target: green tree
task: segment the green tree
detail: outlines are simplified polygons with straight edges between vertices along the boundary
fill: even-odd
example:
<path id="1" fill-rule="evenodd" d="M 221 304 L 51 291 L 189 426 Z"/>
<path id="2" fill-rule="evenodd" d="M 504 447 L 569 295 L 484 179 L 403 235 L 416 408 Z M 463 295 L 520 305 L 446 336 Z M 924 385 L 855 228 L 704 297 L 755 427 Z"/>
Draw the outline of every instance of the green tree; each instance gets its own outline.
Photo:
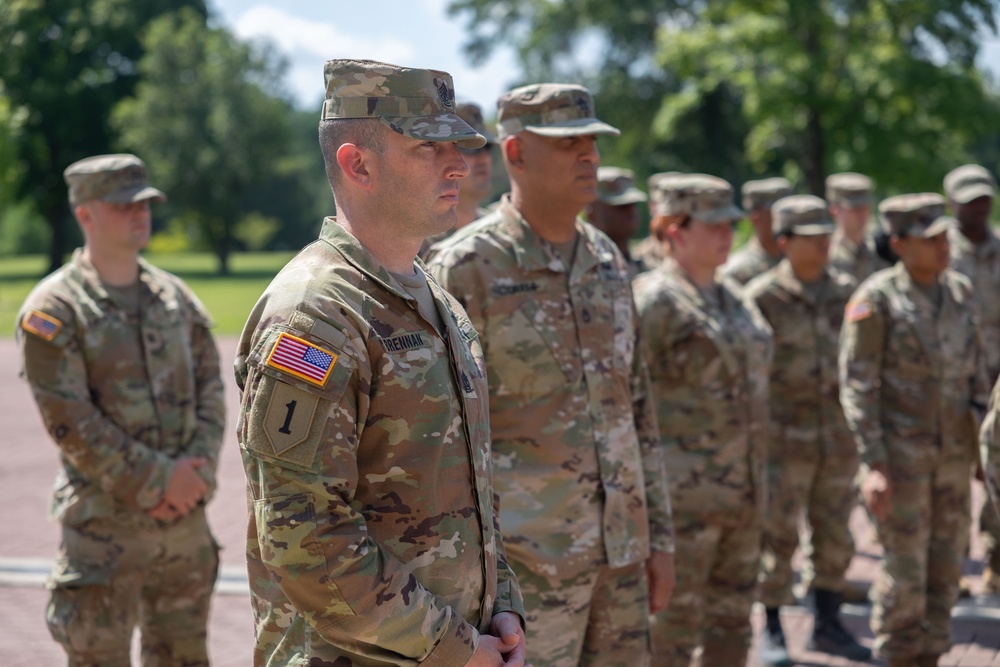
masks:
<path id="1" fill-rule="evenodd" d="M 59 267 L 73 237 L 62 170 L 77 159 L 108 151 L 113 139 L 107 118 L 116 101 L 132 93 L 138 79 L 136 64 L 143 53 L 139 38 L 147 21 L 175 8 L 190 7 L 203 22 L 208 13 L 204 0 L 88 0 L 3 0 L 0 4 L 0 87 L 11 105 L 12 117 L 18 119 L 18 129 L 11 134 L 20 168 L 14 197 L 31 200 L 50 226 L 49 270 Z"/>
<path id="2" fill-rule="evenodd" d="M 220 273 L 228 273 L 228 258 L 234 247 L 234 231 L 247 212 L 242 202 L 259 186 L 267 182 L 276 167 L 282 167 L 290 108 L 281 96 L 277 85 L 285 64 L 265 46 L 241 42 L 223 28 L 208 28 L 196 12 L 186 9 L 150 22 L 144 42 L 146 53 L 138 65 L 143 78 L 133 97 L 122 101 L 114 110 L 112 121 L 126 147 L 140 148 L 157 182 L 170 196 L 169 208 L 184 221 L 196 223 L 208 246 L 218 257 Z"/>
<path id="3" fill-rule="evenodd" d="M 625 0 L 617 4 L 592 0 L 452 0 L 449 10 L 469 18 L 470 34 L 466 47 L 473 57 L 483 57 L 499 44 L 513 44 L 519 53 L 526 78 L 558 77 L 588 83 L 596 92 L 599 113 L 623 129 L 623 137 L 609 145 L 604 157 L 631 165 L 641 174 L 668 169 L 711 171 L 738 183 L 754 174 L 779 173 L 805 180 L 809 191 L 822 194 L 824 177 L 828 171 L 854 169 L 870 174 L 886 190 L 938 189 L 942 175 L 962 159 L 1000 124 L 998 99 L 973 65 L 985 30 L 997 30 L 997 0 L 786 0 Z"/>

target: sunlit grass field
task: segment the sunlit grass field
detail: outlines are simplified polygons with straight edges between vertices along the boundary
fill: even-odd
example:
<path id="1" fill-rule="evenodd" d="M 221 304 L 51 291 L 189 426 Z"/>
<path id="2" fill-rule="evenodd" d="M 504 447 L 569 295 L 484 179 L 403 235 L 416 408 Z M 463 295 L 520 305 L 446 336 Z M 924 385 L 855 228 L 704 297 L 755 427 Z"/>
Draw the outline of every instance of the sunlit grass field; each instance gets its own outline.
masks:
<path id="1" fill-rule="evenodd" d="M 275 274 L 291 257 L 293 253 L 251 253 L 232 255 L 230 262 L 231 273 L 227 276 L 219 276 L 216 271 L 217 261 L 213 255 L 206 253 L 184 253 L 180 254 L 146 255 L 150 262 L 183 278 L 205 305 L 216 322 L 215 335 L 234 335 L 239 333 L 252 306 Z M 13 337 L 17 312 L 33 286 L 39 281 L 48 262 L 41 255 L 15 258 L 0 258 L 0 337 Z"/>

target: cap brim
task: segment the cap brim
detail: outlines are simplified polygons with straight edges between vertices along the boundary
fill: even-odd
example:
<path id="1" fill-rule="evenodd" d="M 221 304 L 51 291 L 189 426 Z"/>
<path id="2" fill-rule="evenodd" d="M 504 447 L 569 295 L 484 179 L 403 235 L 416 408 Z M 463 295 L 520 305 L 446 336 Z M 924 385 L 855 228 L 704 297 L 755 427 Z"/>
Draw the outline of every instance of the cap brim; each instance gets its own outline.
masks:
<path id="1" fill-rule="evenodd" d="M 453 142 L 464 148 L 479 148 L 487 144 L 487 139 L 455 114 L 433 114 L 435 115 L 408 117 L 379 117 L 380 121 L 395 131 L 399 132 L 408 137 L 421 141 L 430 141 Z"/>
<path id="2" fill-rule="evenodd" d="M 966 204 L 981 197 L 986 197 L 993 198 L 996 192 L 995 188 L 986 183 L 977 183 L 957 189 L 950 198 L 960 204 Z"/>
<path id="3" fill-rule="evenodd" d="M 730 205 L 725 207 L 708 211 L 693 212 L 689 216 L 694 220 L 711 224 L 716 224 L 723 223 L 734 220 L 739 220 L 745 217 L 744 211 L 735 205 Z"/>
<path id="4" fill-rule="evenodd" d="M 919 238 L 930 238 L 935 237 L 947 231 L 953 225 L 958 223 L 952 216 L 941 216 L 921 231 L 919 231 L 911 227 L 907 232 L 907 235 Z"/>
<path id="5" fill-rule="evenodd" d="M 614 206 L 622 206 L 630 204 L 634 204 L 648 201 L 647 195 L 639 189 L 633 187 L 618 195 L 607 197 L 599 197 L 599 201 Z"/>
<path id="6" fill-rule="evenodd" d="M 166 195 L 161 191 L 148 185 L 117 190 L 106 195 L 99 200 L 109 203 L 121 204 L 138 202 L 147 200 L 166 201 Z"/>
<path id="7" fill-rule="evenodd" d="M 592 118 L 582 118 L 549 125 L 528 125 L 524 127 L 524 131 L 528 131 L 542 136 L 553 137 L 561 137 L 598 134 L 617 136 L 621 134 L 620 130 L 602 121 Z"/>
<path id="8" fill-rule="evenodd" d="M 795 226 L 790 230 L 794 235 L 801 236 L 819 236 L 832 234 L 836 228 L 833 223 L 816 223 L 807 225 Z"/>

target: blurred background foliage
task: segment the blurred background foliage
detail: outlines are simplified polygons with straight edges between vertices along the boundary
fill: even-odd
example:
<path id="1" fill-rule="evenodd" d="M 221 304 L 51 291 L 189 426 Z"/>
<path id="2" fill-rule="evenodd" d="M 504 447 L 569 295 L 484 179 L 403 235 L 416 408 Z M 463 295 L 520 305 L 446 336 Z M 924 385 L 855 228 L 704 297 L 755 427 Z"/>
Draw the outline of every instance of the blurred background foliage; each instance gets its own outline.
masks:
<path id="1" fill-rule="evenodd" d="M 984 37 L 996 34 L 1000 0 L 615 0 L 449 0 L 449 11 L 466 22 L 465 49 L 475 61 L 503 46 L 517 50 L 522 83 L 551 80 L 580 82 L 595 92 L 598 114 L 624 131 L 620 139 L 601 141 L 602 162 L 633 168 L 641 182 L 653 173 L 669 170 L 711 172 L 739 185 L 749 179 L 781 174 L 798 183 L 798 191 L 821 194 L 826 174 L 853 169 L 873 176 L 880 196 L 907 191 L 938 190 L 944 173 L 969 160 L 1000 171 L 1000 84 L 974 64 Z M 219 273 L 230 272 L 233 252 L 296 250 L 316 236 L 321 218 L 333 208 L 316 140 L 317 110 L 296 108 L 283 85 L 285 62 L 266 44 L 243 42 L 218 24 L 202 0 L 2 0 L 0 14 L 0 257 L 44 253 L 46 270 L 57 268 L 80 239 L 67 204 L 61 170 L 74 161 L 99 152 L 138 152 L 170 201 L 154 209 L 157 231 L 150 251 L 209 253 Z"/>

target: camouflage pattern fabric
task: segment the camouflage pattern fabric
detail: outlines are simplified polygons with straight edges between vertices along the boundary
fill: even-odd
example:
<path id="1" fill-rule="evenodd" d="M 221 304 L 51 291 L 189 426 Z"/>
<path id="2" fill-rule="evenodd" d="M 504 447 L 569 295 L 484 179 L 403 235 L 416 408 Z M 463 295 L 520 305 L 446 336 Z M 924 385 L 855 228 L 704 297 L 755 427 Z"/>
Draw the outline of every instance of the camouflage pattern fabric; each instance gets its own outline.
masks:
<path id="1" fill-rule="evenodd" d="M 776 266 L 781 259 L 782 255 L 770 256 L 763 247 L 755 236 L 749 239 L 745 245 L 731 255 L 725 265 L 720 269 L 721 275 L 740 284 L 746 284 L 753 278 Z"/>
<path id="2" fill-rule="evenodd" d="M 875 585 L 875 604 L 871 623 L 877 650 L 888 657 L 906 659 L 924 653 L 944 653 L 949 645 L 949 612 L 957 597 L 963 550 L 969 535 L 969 472 L 976 455 L 976 407 L 985 405 L 987 386 L 973 292 L 966 278 L 948 269 L 939 278 L 942 301 L 939 310 L 913 282 L 902 263 L 871 276 L 857 290 L 846 310 L 839 355 L 841 402 L 860 455 L 863 476 L 873 466 L 882 464 L 893 487 L 892 507 L 886 522 L 875 522 L 886 554 Z"/>
<path id="3" fill-rule="evenodd" d="M 427 237 L 421 246 L 418 256 L 426 263 L 430 262 L 436 252 L 433 248 L 435 245 L 451 237 L 460 228 L 454 228 L 443 232 Z M 477 219 L 484 217 L 489 214 L 488 210 L 482 207 L 477 206 L 476 211 Z"/>
<path id="4" fill-rule="evenodd" d="M 533 664 L 554 667 L 644 667 L 650 665 L 648 594 L 645 567 L 641 562 L 620 568 L 600 566 L 585 570 L 570 578 L 554 579 L 537 572 L 528 564 L 512 560 L 525 601 L 527 628 L 539 627 L 534 645 L 528 643 L 529 659 Z"/>
<path id="5" fill-rule="evenodd" d="M 70 597 L 102 598 L 134 622 L 137 613 L 155 613 L 147 606 L 155 596 L 188 610 L 187 618 L 155 627 L 144 623 L 143 634 L 151 644 L 158 636 L 159 653 L 171 654 L 170 641 L 188 642 L 191 635 L 189 621 L 206 615 L 217 563 L 214 551 L 199 547 L 213 542 L 205 522 L 192 514 L 170 527 L 144 514 L 159 503 L 173 472 L 175 460 L 182 456 L 203 457 L 209 462 L 198 470 L 209 486 L 208 499 L 215 486 L 215 469 L 224 426 L 224 402 L 217 350 L 209 330 L 211 322 L 200 303 L 179 279 L 139 259 L 138 314 L 106 290 L 94 268 L 78 249 L 70 262 L 36 286 L 19 312 L 17 333 L 22 376 L 29 382 L 44 423 L 59 449 L 60 467 L 51 512 L 63 525 L 63 551 L 52 577 L 52 606 L 65 607 Z M 112 634 L 101 629 L 106 620 L 96 616 L 50 614 L 50 629 L 72 657 L 79 648 L 84 664 L 90 654 L 127 656 L 129 643 L 117 644 L 125 633 Z M 198 536 L 185 556 L 187 567 L 163 578 L 147 600 L 129 596 L 108 583 L 162 565 L 161 558 L 150 555 L 139 535 L 155 541 L 187 531 Z M 95 558 L 73 535 L 94 536 L 119 559 Z M 176 652 L 193 656 L 191 664 L 205 664 L 204 625 L 199 632 L 200 649 L 188 644 Z M 186 585 L 193 579 L 205 584 L 196 595 Z"/>
<path id="6" fill-rule="evenodd" d="M 889 266 L 887 262 L 876 254 L 872 242 L 869 238 L 864 244 L 855 244 L 837 231 L 831 239 L 828 264 L 832 268 L 850 276 L 859 283 L 865 280 L 868 276 Z"/>
<path id="7" fill-rule="evenodd" d="M 989 380 L 994 383 L 1000 375 L 1000 238 L 994 230 L 988 229 L 987 240 L 979 245 L 974 244 L 954 225 L 949 230 L 951 268 L 963 274 L 972 282 L 980 318 L 980 330 L 983 340 L 986 370 Z M 1000 572 L 1000 517 L 985 503 L 980 513 L 979 528 L 986 551 L 986 562 L 993 572 Z"/>
<path id="8" fill-rule="evenodd" d="M 765 519 L 761 579 L 761 602 L 768 608 L 794 604 L 791 560 L 799 541 L 799 522 L 804 511 L 812 536 L 802 540 L 806 561 L 802 577 L 804 584 L 827 590 L 840 591 L 855 548 L 847 522 L 857 500 L 852 484 L 858 468 L 857 451 L 840 407 L 837 370 L 838 340 L 845 307 L 857 284 L 852 277 L 827 269 L 816 284 L 805 288 L 785 259 L 774 268 L 752 280 L 744 289 L 745 298 L 754 302 L 771 327 L 774 338 L 774 355 L 770 373 L 771 440 L 768 450 L 768 512 Z"/>
<path id="9" fill-rule="evenodd" d="M 662 241 L 652 236 L 650 236 L 641 240 L 631 251 L 632 258 L 636 266 L 636 275 L 652 270 L 659 266 L 668 255 L 665 245 Z"/>
<path id="10" fill-rule="evenodd" d="M 454 83 L 451 75 L 444 71 L 410 68 L 367 60 L 334 59 L 326 62 L 324 68 L 326 91 L 320 120 L 360 118 L 375 118 L 394 131 L 416 140 L 453 141 L 462 147 L 477 148 L 486 144 L 487 140 L 458 115 L 455 105 Z"/>
<path id="11" fill-rule="evenodd" d="M 1000 513 L 1000 424 L 997 419 L 1000 415 L 1000 380 L 998 380 L 992 391 L 987 412 L 980 431 L 980 452 L 986 487 L 989 495 L 987 501 L 992 501 L 993 509 Z"/>
<path id="12" fill-rule="evenodd" d="M 611 241 L 583 220 L 577 222 L 579 239 L 574 263 L 567 267 L 551 245 L 538 237 L 505 196 L 495 213 L 461 230 L 442 245 L 430 268 L 440 281 L 467 309 L 482 338 L 488 368 L 491 424 L 497 488 L 504 508 L 501 527 L 510 556 L 536 575 L 567 582 L 604 565 L 616 569 L 643 562 L 652 550 L 673 551 L 669 500 L 655 415 L 650 399 L 648 374 L 638 347 L 638 327 L 625 261 Z M 562 607 L 531 610 L 540 620 L 527 626 L 529 659 L 537 666 L 549 664 L 550 624 L 561 623 Z"/>
<path id="13" fill-rule="evenodd" d="M 652 380 L 678 535 L 676 570 L 678 582 L 669 606 L 653 620 L 655 664 L 686 664 L 699 644 L 714 661 L 702 664 L 744 664 L 751 636 L 749 615 L 755 592 L 759 558 L 761 521 L 766 497 L 764 470 L 768 432 L 768 374 L 772 342 L 769 327 L 756 310 L 742 303 L 738 286 L 728 281 L 715 283 L 720 305 L 711 305 L 672 258 L 653 271 L 642 275 L 635 281 L 635 297 Z M 728 651 L 724 657 L 714 651 Z"/>
<path id="14" fill-rule="evenodd" d="M 333 218 L 325 219 L 319 240 L 301 251 L 274 279 L 249 317 L 237 351 L 236 376 L 243 393 L 238 436 L 247 476 L 251 507 L 247 551 L 256 632 L 255 665 L 341 664 L 353 667 L 426 664 L 463 666 L 496 612 L 513 611 L 523 616 L 521 598 L 498 535 L 497 501 L 491 482 L 490 439 L 485 368 L 477 335 L 461 307 L 432 280 L 427 281 L 446 330 L 440 333 L 418 312 L 415 299 Z"/>

